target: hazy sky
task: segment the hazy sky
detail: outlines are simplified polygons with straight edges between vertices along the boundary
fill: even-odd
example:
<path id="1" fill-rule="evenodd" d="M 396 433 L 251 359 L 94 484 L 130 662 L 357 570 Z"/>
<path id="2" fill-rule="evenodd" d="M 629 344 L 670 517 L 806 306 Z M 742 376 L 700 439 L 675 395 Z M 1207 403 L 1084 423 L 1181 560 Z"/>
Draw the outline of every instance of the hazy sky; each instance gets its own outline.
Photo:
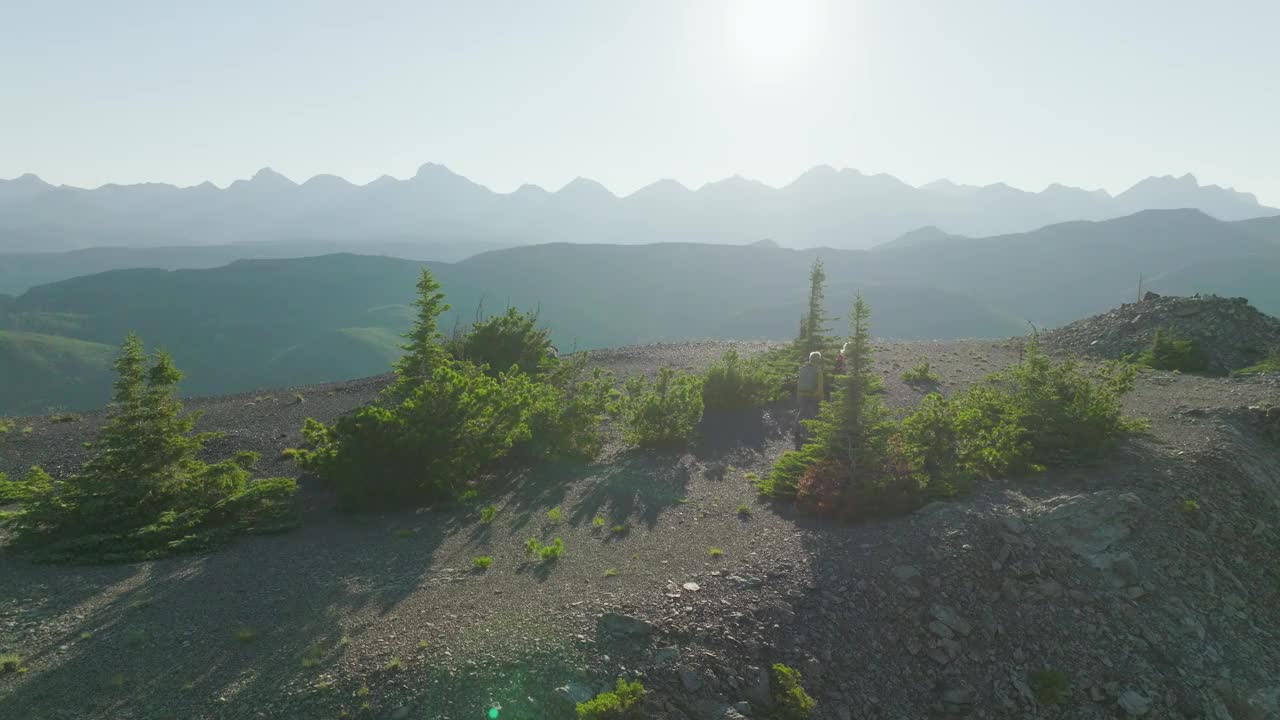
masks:
<path id="1" fill-rule="evenodd" d="M 936 0 L 538 1 L 250 2 L 0 0 L 0 178 L 33 171 L 51 182 L 87 186 L 111 182 L 227 183 L 268 165 L 298 181 L 326 172 L 364 183 L 382 174 L 409 177 L 422 162 L 437 162 L 501 192 L 529 181 L 553 189 L 581 174 L 624 194 L 659 178 L 672 177 L 692 187 L 735 173 L 781 185 L 816 163 L 890 173 L 916 185 L 942 177 L 978 184 L 1001 181 L 1035 191 L 1052 182 L 1119 191 L 1146 175 L 1194 173 L 1202 182 L 1236 186 L 1280 207 L 1280 3 L 1276 0 Z"/>

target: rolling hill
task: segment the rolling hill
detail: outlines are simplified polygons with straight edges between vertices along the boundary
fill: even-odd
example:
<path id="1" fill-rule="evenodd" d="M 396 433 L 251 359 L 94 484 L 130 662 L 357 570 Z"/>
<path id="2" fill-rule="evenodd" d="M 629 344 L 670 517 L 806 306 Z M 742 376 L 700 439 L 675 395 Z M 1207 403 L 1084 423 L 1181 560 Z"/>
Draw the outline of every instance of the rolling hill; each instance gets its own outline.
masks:
<path id="1" fill-rule="evenodd" d="M 384 372 L 398 353 L 398 335 L 411 325 L 414 284 L 422 265 L 432 268 L 453 307 L 443 323 L 444 331 L 511 306 L 537 311 L 562 350 L 705 338 L 778 339 L 793 337 L 806 301 L 808 267 L 819 256 L 828 268 L 828 314 L 843 317 L 854 294 L 861 292 L 873 306 L 877 336 L 902 339 L 1008 336 L 1066 323 L 1133 299 L 1141 272 L 1147 288 L 1163 293 L 1245 295 L 1262 311 L 1280 315 L 1280 288 L 1272 281 L 1280 264 L 1280 246 L 1268 239 L 1280 226 L 1280 218 L 1236 223 L 1221 222 L 1196 211 L 1146 211 L 1112 221 L 1064 223 L 1024 234 L 949 240 L 866 251 L 828 249 L 792 250 L 761 243 L 745 246 L 705 244 L 595 245 L 560 243 L 494 250 L 452 264 L 346 254 L 294 259 L 240 260 L 221 267 L 195 270 L 122 269 L 39 286 L 0 304 L 0 328 L 23 335 L 0 368 L 5 377 L 29 377 L 21 399 L 0 404 L 0 414 L 51 406 L 92 407 L 107 399 L 106 375 L 87 373 L 129 330 L 139 332 L 150 344 L 169 350 L 188 377 L 183 389 L 192 394 L 210 394 L 352 378 Z M 58 367 L 43 360 L 62 338 L 80 342 L 88 360 L 69 367 L 79 380 L 61 385 L 57 376 L 20 375 L 9 368 Z"/>

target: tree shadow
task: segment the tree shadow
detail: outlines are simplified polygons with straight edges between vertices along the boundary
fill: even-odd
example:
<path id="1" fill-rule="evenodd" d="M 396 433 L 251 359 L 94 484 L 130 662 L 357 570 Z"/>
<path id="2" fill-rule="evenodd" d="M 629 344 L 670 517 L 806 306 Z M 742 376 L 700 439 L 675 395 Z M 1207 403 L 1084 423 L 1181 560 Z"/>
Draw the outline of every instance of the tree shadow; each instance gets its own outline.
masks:
<path id="1" fill-rule="evenodd" d="M 633 448 L 614 455 L 608 465 L 601 465 L 588 492 L 577 501 L 570 516 L 574 524 L 590 520 L 598 515 L 604 516 L 602 509 L 607 507 L 610 524 L 625 524 L 629 519 L 636 518 L 653 528 L 663 511 L 677 504 L 685 497 L 687 486 L 691 478 L 690 455 Z"/>
<path id="2" fill-rule="evenodd" d="M 238 698 L 271 698 L 307 690 L 370 626 L 354 619 L 369 613 L 382 617 L 394 612 L 407 596 L 434 578 L 430 568 L 440 542 L 456 531 L 456 518 L 442 512 L 391 513 L 370 519 L 332 514 L 289 534 L 248 538 L 209 555 L 179 557 L 131 565 L 97 567 L 29 566 L 22 569 L 22 590 L 5 583 L 0 595 L 6 604 L 23 602 L 44 587 L 52 598 L 43 617 L 57 616 L 57 635 L 0 637 L 28 657 L 29 673 L 0 679 L 0 698 L 19 717 L 67 716 L 80 718 L 177 717 L 176 708 L 185 708 L 194 718 L 245 714 L 254 709 L 238 703 Z M 23 653 L 23 642 L 37 637 L 40 649 Z"/>

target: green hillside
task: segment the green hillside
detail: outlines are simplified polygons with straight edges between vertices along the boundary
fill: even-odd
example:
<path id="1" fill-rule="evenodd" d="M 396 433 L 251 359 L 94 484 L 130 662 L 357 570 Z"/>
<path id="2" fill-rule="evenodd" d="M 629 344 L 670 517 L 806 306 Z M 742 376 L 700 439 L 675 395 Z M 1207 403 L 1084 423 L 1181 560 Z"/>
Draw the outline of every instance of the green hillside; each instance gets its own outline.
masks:
<path id="1" fill-rule="evenodd" d="M 0 361 L 0 377 L 4 377 L 0 414 L 47 406 L 94 407 L 106 401 L 105 384 L 95 383 L 110 353 L 53 353 L 54 336 L 82 341 L 73 347 L 114 348 L 128 331 L 138 332 L 149 345 L 168 350 L 187 374 L 182 390 L 191 394 L 212 394 L 353 378 L 385 372 L 398 353 L 399 336 L 412 323 L 414 286 L 421 266 L 429 265 L 454 307 L 441 319 L 444 332 L 512 306 L 537 311 L 557 346 L 565 350 L 705 338 L 792 338 L 806 301 L 808 266 L 821 256 L 828 272 L 828 314 L 843 317 L 855 293 L 862 293 L 876 310 L 876 335 L 888 338 L 1004 337 L 1026 332 L 1028 320 L 1045 329 L 1102 311 L 1134 298 L 1139 272 L 1148 287 L 1162 293 L 1208 292 L 1246 296 L 1262 311 L 1280 315 L 1280 292 L 1273 281 L 1280 266 L 1280 247 L 1269 240 L 1280 219 L 1225 224 L 1195 211 L 1143 212 L 1113 221 L 1065 223 L 1030 233 L 989 238 L 954 238 L 925 246 L 862 251 L 697 244 L 615 245 L 545 244 L 484 253 L 456 263 L 426 263 L 387 257 L 340 254 L 297 259 L 241 260 L 222 267 L 199 270 L 118 270 L 42 285 L 0 303 L 0 328 L 24 338 L 47 337 L 37 353 L 29 340 Z"/>
<path id="2" fill-rule="evenodd" d="M 87 399 L 105 398 L 109 395 L 112 379 L 110 365 L 115 353 L 115 347 L 71 338 L 25 332 L 0 330 L 0 409 L 0 414 L 17 415 L 46 413 L 56 409 L 79 409 L 85 407 Z"/>

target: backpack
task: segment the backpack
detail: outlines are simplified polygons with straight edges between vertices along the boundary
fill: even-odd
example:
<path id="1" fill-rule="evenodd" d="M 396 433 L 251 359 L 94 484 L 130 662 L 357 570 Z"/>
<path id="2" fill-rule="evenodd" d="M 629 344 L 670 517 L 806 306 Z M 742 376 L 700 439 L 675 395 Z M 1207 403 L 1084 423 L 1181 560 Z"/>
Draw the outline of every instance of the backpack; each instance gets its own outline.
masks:
<path id="1" fill-rule="evenodd" d="M 805 364 L 800 367 L 797 380 L 797 389 L 800 394 L 812 395 L 817 393 L 818 386 L 819 370 L 814 364 Z"/>

